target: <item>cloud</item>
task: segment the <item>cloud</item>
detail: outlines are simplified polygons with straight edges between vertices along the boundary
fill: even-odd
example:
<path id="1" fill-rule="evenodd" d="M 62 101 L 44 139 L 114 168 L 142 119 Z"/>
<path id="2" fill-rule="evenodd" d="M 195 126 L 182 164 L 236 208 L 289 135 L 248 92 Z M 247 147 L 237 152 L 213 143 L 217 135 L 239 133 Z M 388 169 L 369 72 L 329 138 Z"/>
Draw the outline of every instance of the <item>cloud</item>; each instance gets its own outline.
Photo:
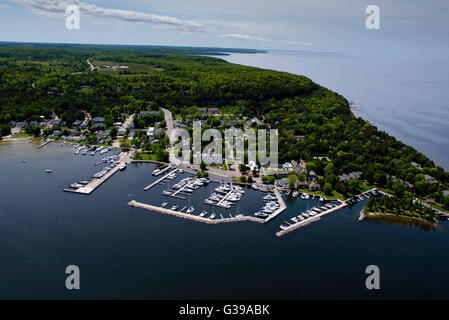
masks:
<path id="1" fill-rule="evenodd" d="M 67 6 L 74 5 L 79 7 L 81 15 L 87 15 L 96 18 L 111 19 L 126 22 L 137 22 L 154 24 L 161 28 L 178 30 L 186 32 L 205 32 L 210 30 L 207 27 L 197 23 L 168 16 L 162 16 L 129 10 L 112 9 L 99 7 L 94 4 L 87 3 L 77 0 L 8 0 L 9 2 L 13 2 L 32 9 L 37 13 L 52 16 L 64 17 Z"/>
<path id="2" fill-rule="evenodd" d="M 255 37 L 245 34 L 238 34 L 234 33 L 232 34 L 228 34 L 222 35 L 222 37 L 227 38 L 243 40 L 248 40 L 265 41 L 269 41 L 271 40 L 260 37 Z"/>
<path id="3" fill-rule="evenodd" d="M 296 41 L 290 41 L 284 40 L 283 43 L 289 45 L 306 46 L 310 46 L 311 44 L 310 42 Z"/>

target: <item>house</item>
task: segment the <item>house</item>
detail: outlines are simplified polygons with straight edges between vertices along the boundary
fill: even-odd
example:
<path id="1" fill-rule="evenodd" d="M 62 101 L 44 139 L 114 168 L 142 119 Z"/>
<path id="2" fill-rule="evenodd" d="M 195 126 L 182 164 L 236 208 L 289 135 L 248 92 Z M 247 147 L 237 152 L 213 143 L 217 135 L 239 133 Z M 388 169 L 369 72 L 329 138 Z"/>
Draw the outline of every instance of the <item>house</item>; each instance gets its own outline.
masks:
<path id="1" fill-rule="evenodd" d="M 217 108 L 209 108 L 207 112 L 208 112 L 208 114 L 214 115 L 218 115 L 219 113 L 219 109 Z"/>
<path id="2" fill-rule="evenodd" d="M 60 131 L 62 130 L 54 130 L 52 134 L 53 138 L 54 137 L 60 136 L 62 132 Z"/>
<path id="3" fill-rule="evenodd" d="M 290 170 L 283 168 L 279 169 L 278 169 L 276 173 L 279 177 L 288 177 Z"/>
<path id="4" fill-rule="evenodd" d="M 79 88 L 84 89 L 90 89 L 93 87 L 89 85 L 83 85 Z"/>
<path id="5" fill-rule="evenodd" d="M 317 174 L 312 170 L 311 170 L 308 175 L 309 179 L 312 179 L 310 180 L 317 178 Z"/>
<path id="6" fill-rule="evenodd" d="M 449 190 L 443 190 L 441 193 L 442 196 L 444 197 L 448 197 L 449 195 Z"/>
<path id="7" fill-rule="evenodd" d="M 154 127 L 150 127 L 147 131 L 147 136 L 150 137 L 154 136 L 155 130 L 155 128 Z"/>
<path id="8" fill-rule="evenodd" d="M 308 189 L 309 187 L 309 185 L 307 181 L 302 181 L 298 180 L 296 183 L 297 188 L 300 189 Z"/>
<path id="9" fill-rule="evenodd" d="M 122 127 L 118 129 L 118 134 L 119 136 L 123 136 L 126 132 L 126 129 Z"/>
<path id="10" fill-rule="evenodd" d="M 429 183 L 433 183 L 437 182 L 437 180 L 431 176 L 427 174 L 424 174 L 424 180 Z"/>
<path id="11" fill-rule="evenodd" d="M 320 185 L 314 181 L 312 181 L 309 185 L 310 190 L 313 191 L 319 191 L 320 189 Z"/>
<path id="12" fill-rule="evenodd" d="M 352 172 L 348 174 L 343 174 L 338 176 L 339 180 L 340 181 L 344 181 L 346 182 L 352 179 L 356 180 L 360 178 L 362 173 L 360 172 Z"/>
<path id="13" fill-rule="evenodd" d="M 94 123 L 104 123 L 105 119 L 104 117 L 95 117 L 93 120 Z"/>
<path id="14" fill-rule="evenodd" d="M 37 126 L 40 124 L 36 121 L 30 121 L 29 124 L 31 126 Z"/>
<path id="15" fill-rule="evenodd" d="M 260 119 L 253 117 L 255 118 L 250 119 L 252 120 L 247 121 L 247 125 L 251 127 L 251 126 L 258 125 L 262 125 L 263 123 L 263 121 L 259 120 Z"/>
<path id="16" fill-rule="evenodd" d="M 294 136 L 296 140 L 296 141 L 300 141 L 305 139 L 306 136 L 304 135 L 296 135 Z"/>
<path id="17" fill-rule="evenodd" d="M 72 127 L 78 127 L 81 123 L 81 121 L 80 120 L 76 120 L 72 123 Z"/>
<path id="18" fill-rule="evenodd" d="M 415 162 L 411 162 L 411 166 L 417 169 L 422 169 L 422 168 L 419 164 Z"/>
<path id="19" fill-rule="evenodd" d="M 154 132 L 154 136 L 157 136 L 165 133 L 166 132 L 162 129 L 156 129 Z"/>

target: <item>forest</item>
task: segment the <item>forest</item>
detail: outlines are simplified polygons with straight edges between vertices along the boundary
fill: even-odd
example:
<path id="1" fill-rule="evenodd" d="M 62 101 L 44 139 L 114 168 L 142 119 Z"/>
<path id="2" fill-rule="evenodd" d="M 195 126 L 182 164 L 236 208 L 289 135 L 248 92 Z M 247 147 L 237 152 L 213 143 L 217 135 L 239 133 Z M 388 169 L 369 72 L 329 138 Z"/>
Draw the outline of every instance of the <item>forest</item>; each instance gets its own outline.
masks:
<path id="1" fill-rule="evenodd" d="M 279 162 L 304 159 L 320 178 L 321 185 L 327 184 L 342 194 L 354 193 L 358 187 L 357 181 L 342 182 L 337 177 L 343 173 L 362 172 L 361 179 L 372 185 L 389 188 L 398 181 L 406 186 L 407 191 L 422 197 L 430 197 L 449 208 L 449 199 L 441 196 L 441 191 L 446 190 L 449 182 L 449 174 L 420 152 L 378 129 L 352 113 L 348 102 L 344 97 L 323 87 L 304 76 L 232 64 L 218 58 L 205 56 L 223 51 L 207 48 L 201 49 L 154 47 L 43 45 L 0 44 L 0 126 L 3 132 L 8 132 L 10 122 L 38 120 L 40 116 L 49 117 L 53 112 L 69 124 L 82 117 L 82 111 L 88 112 L 93 117 L 101 116 L 114 121 L 122 121 L 124 114 L 131 114 L 146 110 L 149 105 L 155 110 L 162 107 L 172 110 L 174 114 L 180 114 L 187 108 L 213 107 L 233 112 L 238 117 L 256 117 L 264 121 L 264 126 L 279 130 Z M 103 68 L 105 66 L 125 65 L 124 69 Z M 137 126 L 142 126 L 146 123 L 144 118 L 137 120 Z M 86 60 L 90 61 L 96 68 L 91 70 Z M 436 180 L 429 181 L 429 175 Z M 411 163 L 418 163 L 418 168 Z"/>

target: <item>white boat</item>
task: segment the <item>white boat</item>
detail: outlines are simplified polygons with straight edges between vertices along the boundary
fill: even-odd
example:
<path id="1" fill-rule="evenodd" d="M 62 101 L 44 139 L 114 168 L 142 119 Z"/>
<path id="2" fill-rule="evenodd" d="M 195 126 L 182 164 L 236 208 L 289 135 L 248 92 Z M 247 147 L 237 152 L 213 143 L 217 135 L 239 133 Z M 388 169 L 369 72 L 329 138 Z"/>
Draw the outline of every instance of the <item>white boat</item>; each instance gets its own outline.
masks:
<path id="1" fill-rule="evenodd" d="M 49 169 L 44 170 L 48 173 L 52 173 L 52 171 L 53 170 Z"/>
<path id="2" fill-rule="evenodd" d="M 199 215 L 200 217 L 204 217 L 207 213 L 207 211 L 202 211 Z"/>
<path id="3" fill-rule="evenodd" d="M 194 212 L 195 210 L 195 208 L 191 206 L 186 210 L 186 214 L 189 214 Z"/>
<path id="4" fill-rule="evenodd" d="M 122 170 L 126 169 L 127 165 L 124 163 L 120 165 L 119 170 Z"/>
<path id="5" fill-rule="evenodd" d="M 320 196 L 319 201 L 322 201 L 320 202 L 324 201 L 324 197 L 322 196 Z"/>
<path id="6" fill-rule="evenodd" d="M 161 170 L 159 169 L 155 169 L 152 173 L 152 175 L 156 175 L 160 173 Z"/>
<path id="7" fill-rule="evenodd" d="M 214 201 L 209 199 L 205 199 L 204 202 L 206 204 L 212 205 L 216 203 Z"/>
<path id="8" fill-rule="evenodd" d="M 209 218 L 210 219 L 214 219 L 216 216 L 213 212 Z"/>
<path id="9" fill-rule="evenodd" d="M 162 203 L 161 206 L 162 208 L 166 207 L 168 203 L 166 202 Z"/>
<path id="10" fill-rule="evenodd" d="M 294 191 L 292 195 L 292 196 L 296 198 L 298 196 L 298 192 L 296 191 Z"/>
<path id="11" fill-rule="evenodd" d="M 306 199 L 306 194 L 303 193 L 301 196 L 301 199 Z"/>
<path id="12" fill-rule="evenodd" d="M 171 208 L 171 210 L 175 211 L 180 207 L 177 205 L 173 205 Z"/>

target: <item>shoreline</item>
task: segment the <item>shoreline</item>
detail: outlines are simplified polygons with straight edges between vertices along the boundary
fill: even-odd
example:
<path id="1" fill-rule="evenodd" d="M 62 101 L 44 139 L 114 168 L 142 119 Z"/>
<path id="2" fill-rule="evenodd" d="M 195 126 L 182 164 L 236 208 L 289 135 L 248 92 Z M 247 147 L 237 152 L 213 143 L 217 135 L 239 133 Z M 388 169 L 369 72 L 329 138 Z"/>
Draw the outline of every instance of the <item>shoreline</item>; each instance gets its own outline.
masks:
<path id="1" fill-rule="evenodd" d="M 386 218 L 390 217 L 400 219 L 404 221 L 408 221 L 419 222 L 434 226 L 438 226 L 440 224 L 433 222 L 432 222 L 420 217 L 414 217 L 402 215 L 398 215 L 389 213 L 371 212 L 364 212 L 364 210 L 362 210 L 359 217 L 359 221 L 362 221 L 366 219 L 375 218 Z"/>

